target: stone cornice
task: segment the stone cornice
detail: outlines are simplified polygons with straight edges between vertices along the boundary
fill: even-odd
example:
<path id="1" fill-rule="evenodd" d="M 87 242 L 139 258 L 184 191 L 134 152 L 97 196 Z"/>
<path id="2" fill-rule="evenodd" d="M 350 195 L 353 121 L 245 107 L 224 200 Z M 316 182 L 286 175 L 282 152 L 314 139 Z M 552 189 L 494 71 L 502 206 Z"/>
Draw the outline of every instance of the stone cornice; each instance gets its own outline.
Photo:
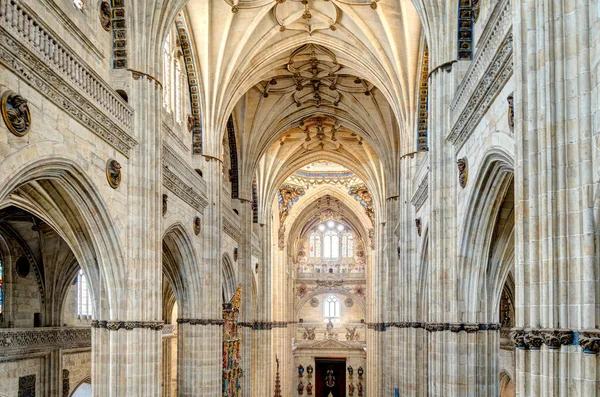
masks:
<path id="1" fill-rule="evenodd" d="M 228 235 L 235 241 L 239 244 L 240 240 L 241 233 L 239 225 L 236 226 L 233 222 L 226 217 L 224 216 L 222 219 L 222 230 Z"/>
<path id="2" fill-rule="evenodd" d="M 161 321 L 115 321 L 95 320 L 91 320 L 91 328 L 106 329 L 110 331 L 117 331 L 123 329 L 129 331 L 135 329 L 139 329 L 162 330 L 164 323 Z"/>
<path id="3" fill-rule="evenodd" d="M 488 110 L 492 103 L 513 73 L 513 60 L 512 25 L 511 6 L 509 0 L 502 0 L 503 4 L 496 7 L 488 26 L 487 30 L 482 36 L 478 45 L 479 49 L 456 93 L 450 108 L 451 121 L 452 129 L 447 139 L 459 148 L 464 143 Z"/>
<path id="4" fill-rule="evenodd" d="M 415 212 L 418 212 L 426 200 L 428 196 L 428 176 L 427 173 L 419 185 L 416 191 L 411 200 L 412 205 L 415 207 Z"/>
<path id="5" fill-rule="evenodd" d="M 0 353 L 7 349 L 16 349 L 37 348 L 49 346 L 74 347 L 87 347 L 91 346 L 91 329 L 87 327 L 75 328 L 77 327 L 62 327 L 58 328 L 17 329 L 10 328 L 0 330 Z"/>

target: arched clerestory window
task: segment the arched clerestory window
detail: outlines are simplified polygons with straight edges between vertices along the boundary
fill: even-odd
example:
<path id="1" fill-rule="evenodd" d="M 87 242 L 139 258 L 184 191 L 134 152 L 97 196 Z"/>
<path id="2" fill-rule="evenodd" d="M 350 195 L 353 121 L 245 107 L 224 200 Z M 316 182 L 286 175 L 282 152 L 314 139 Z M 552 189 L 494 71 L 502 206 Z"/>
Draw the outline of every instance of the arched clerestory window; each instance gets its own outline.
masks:
<path id="1" fill-rule="evenodd" d="M 324 318 L 325 322 L 330 320 L 333 322 L 340 319 L 341 314 L 340 313 L 340 303 L 337 297 L 333 295 L 329 295 L 324 301 Z"/>
<path id="2" fill-rule="evenodd" d="M 92 314 L 92 307 L 91 296 L 87 279 L 82 269 L 80 269 L 77 276 L 77 315 L 80 317 L 90 317 Z"/>

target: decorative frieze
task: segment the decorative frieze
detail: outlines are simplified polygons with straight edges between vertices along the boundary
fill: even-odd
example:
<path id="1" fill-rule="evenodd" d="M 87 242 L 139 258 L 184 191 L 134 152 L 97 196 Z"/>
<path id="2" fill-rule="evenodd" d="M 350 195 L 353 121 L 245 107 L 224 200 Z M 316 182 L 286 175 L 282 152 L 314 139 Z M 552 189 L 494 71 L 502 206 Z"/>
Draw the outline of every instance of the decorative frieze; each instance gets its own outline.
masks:
<path id="1" fill-rule="evenodd" d="M 191 110 L 192 114 L 188 118 L 188 128 L 192 131 L 193 147 L 193 154 L 202 154 L 202 119 L 200 103 L 200 92 L 199 79 L 192 45 L 185 18 L 182 12 L 176 16 L 175 22 L 177 29 L 179 42 L 183 55 L 183 59 L 187 76 Z"/>
<path id="2" fill-rule="evenodd" d="M 484 32 L 479 40 L 477 55 L 468 70 L 456 93 L 450 109 L 452 129 L 447 139 L 460 148 L 483 117 L 500 91 L 513 74 L 513 63 L 512 22 L 511 5 L 509 0 L 501 0 L 502 4 L 496 7 Z"/>
<path id="3" fill-rule="evenodd" d="M 368 329 L 374 329 L 378 331 L 384 331 L 388 328 L 422 328 L 429 332 L 435 332 L 450 331 L 455 333 L 462 332 L 473 333 L 483 331 L 496 331 L 500 330 L 500 324 L 496 323 L 441 323 L 433 322 L 429 323 L 413 322 L 391 322 L 389 323 L 367 323 Z"/>
<path id="4" fill-rule="evenodd" d="M 91 320 L 91 328 L 106 329 L 110 331 L 117 331 L 122 329 L 126 330 L 141 329 L 162 330 L 164 323 L 161 321 L 115 321 L 95 320 Z"/>
<path id="5" fill-rule="evenodd" d="M 253 330 L 258 331 L 267 330 L 271 330 L 275 328 L 287 328 L 288 325 L 297 323 L 294 321 L 276 321 L 272 322 L 258 321 L 253 322 L 239 322 L 237 326 L 249 328 Z"/>
<path id="6" fill-rule="evenodd" d="M 428 178 L 427 173 L 420 183 L 416 191 L 411 200 L 412 205 L 415 207 L 415 211 L 418 212 L 426 200 L 428 196 Z"/>
<path id="7" fill-rule="evenodd" d="M 86 347 L 91 345 L 91 332 L 90 328 L 69 328 L 64 327 L 60 328 L 50 328 L 28 329 L 18 330 L 20 329 L 0 329 L 0 352 L 4 349 L 19 348 L 36 348 L 49 345 L 56 346 L 71 346 Z"/>
<path id="8" fill-rule="evenodd" d="M 113 68 L 118 69 L 123 69 L 128 67 L 127 59 L 127 31 L 124 0 L 111 0 L 112 37 L 113 55 Z"/>
<path id="9" fill-rule="evenodd" d="M 169 190 L 179 197 L 193 208 L 202 213 L 208 202 L 194 190 L 192 187 L 187 184 L 165 165 L 163 163 L 163 185 Z"/>
<path id="10" fill-rule="evenodd" d="M 128 158 L 131 149 L 138 143 L 130 134 L 131 130 L 131 110 L 120 103 L 113 102 L 112 95 L 119 95 L 104 86 L 99 80 L 89 78 L 95 74 L 81 65 L 73 65 L 75 68 L 79 66 L 79 73 L 90 81 L 68 83 L 57 73 L 58 67 L 47 65 L 20 43 L 10 38 L 2 29 L 0 24 L 0 62 L 43 95 L 57 106 L 108 143 Z M 95 86 L 100 94 L 85 92 L 85 83 Z M 91 100 L 106 108 L 100 110 Z M 114 120 L 120 120 L 123 126 L 119 126 Z M 127 113 L 126 117 L 118 116 L 119 113 Z M 95 97 L 100 95 L 104 95 L 105 100 Z"/>
<path id="11" fill-rule="evenodd" d="M 235 241 L 239 243 L 240 242 L 241 232 L 239 225 L 236 225 L 226 217 L 222 217 L 222 230 L 228 235 Z"/>
<path id="12" fill-rule="evenodd" d="M 216 325 L 220 326 L 224 324 L 224 320 L 222 319 L 199 319 L 183 318 L 179 318 L 181 319 L 177 319 L 177 323 L 180 324 L 200 325 L 204 326 L 211 325 Z"/>
<path id="13" fill-rule="evenodd" d="M 426 40 L 424 40 L 421 64 L 421 71 L 419 85 L 419 100 L 417 132 L 417 151 L 421 152 L 424 151 L 428 151 L 428 90 L 429 86 L 428 82 L 429 74 L 429 49 Z"/>

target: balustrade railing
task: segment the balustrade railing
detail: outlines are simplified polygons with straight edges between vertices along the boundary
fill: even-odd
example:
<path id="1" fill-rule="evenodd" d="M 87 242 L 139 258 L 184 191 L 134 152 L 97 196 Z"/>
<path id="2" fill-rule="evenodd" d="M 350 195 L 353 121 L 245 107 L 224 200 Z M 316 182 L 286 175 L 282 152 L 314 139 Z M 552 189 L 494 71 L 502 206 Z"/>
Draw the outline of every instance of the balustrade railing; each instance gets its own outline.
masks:
<path id="1" fill-rule="evenodd" d="M 58 38 L 52 35 L 47 27 L 20 3 L 14 0 L 0 0 L 0 26 L 11 35 L 20 43 L 24 45 L 49 67 L 70 82 L 73 86 L 87 94 L 89 98 L 109 114 L 128 130 L 132 128 L 132 110 L 110 86 L 106 83 L 71 50 Z"/>

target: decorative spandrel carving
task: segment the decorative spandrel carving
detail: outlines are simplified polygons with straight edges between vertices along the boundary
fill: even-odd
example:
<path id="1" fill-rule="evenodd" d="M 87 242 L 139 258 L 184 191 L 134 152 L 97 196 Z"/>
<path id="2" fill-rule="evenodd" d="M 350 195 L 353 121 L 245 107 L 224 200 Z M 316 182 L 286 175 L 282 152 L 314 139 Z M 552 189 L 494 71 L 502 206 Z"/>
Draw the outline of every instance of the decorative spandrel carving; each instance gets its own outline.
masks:
<path id="1" fill-rule="evenodd" d="M 113 189 L 117 189 L 119 187 L 121 180 L 121 167 L 120 163 L 113 159 L 108 159 L 106 166 L 106 174 L 107 180 L 109 184 Z"/>
<path id="2" fill-rule="evenodd" d="M 6 91 L 2 97 L 2 115 L 7 128 L 15 135 L 21 137 L 28 133 L 31 127 L 31 117 L 27 100 L 21 96 L 11 91 Z"/>
<path id="3" fill-rule="evenodd" d="M 279 215 L 280 219 L 280 225 L 283 225 L 286 219 L 290 212 L 292 207 L 299 199 L 299 198 L 305 194 L 305 190 L 303 187 L 286 184 L 283 184 L 280 188 L 278 192 Z"/>
<path id="4" fill-rule="evenodd" d="M 358 201 L 363 207 L 373 226 L 375 223 L 375 214 L 372 195 L 369 190 L 365 184 L 354 186 L 349 189 L 348 193 Z"/>
<path id="5" fill-rule="evenodd" d="M 459 173 L 459 183 L 462 188 L 465 188 L 467 184 L 468 180 L 468 163 L 466 158 L 462 158 L 457 160 L 457 165 Z"/>

